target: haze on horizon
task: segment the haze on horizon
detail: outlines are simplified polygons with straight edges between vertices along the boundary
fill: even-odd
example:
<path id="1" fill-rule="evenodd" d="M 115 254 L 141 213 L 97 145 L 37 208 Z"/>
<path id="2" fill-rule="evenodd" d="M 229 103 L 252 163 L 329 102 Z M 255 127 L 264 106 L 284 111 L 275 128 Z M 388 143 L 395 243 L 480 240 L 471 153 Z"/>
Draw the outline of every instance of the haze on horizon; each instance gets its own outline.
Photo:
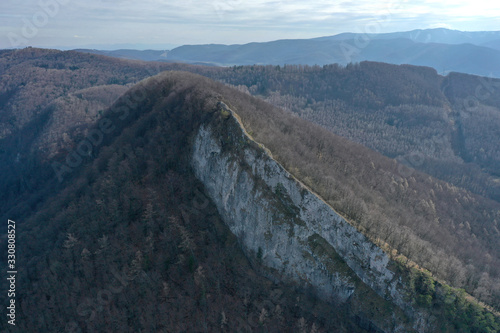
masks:
<path id="1" fill-rule="evenodd" d="M 124 47 L 142 49 L 150 48 L 167 49 L 176 45 L 218 43 L 225 44 L 239 44 L 251 42 L 262 42 L 280 39 L 309 38 L 333 35 L 344 32 L 379 33 L 442 27 L 461 31 L 500 31 L 500 9 L 495 2 L 480 0 L 474 2 L 445 0 L 441 1 L 427 0 L 409 1 L 401 0 L 372 2 L 365 0 L 354 2 L 347 1 L 334 3 L 318 0 L 305 3 L 301 1 L 271 1 L 213 0 L 209 1 L 187 0 L 181 3 L 163 0 L 145 0 L 140 2 L 128 0 L 89 0 L 85 2 L 70 0 L 26 0 L 22 2 L 11 0 L 2 0 L 0 4 L 0 48 L 22 48 L 28 46 L 67 49 L 86 47 L 109 49 Z"/>

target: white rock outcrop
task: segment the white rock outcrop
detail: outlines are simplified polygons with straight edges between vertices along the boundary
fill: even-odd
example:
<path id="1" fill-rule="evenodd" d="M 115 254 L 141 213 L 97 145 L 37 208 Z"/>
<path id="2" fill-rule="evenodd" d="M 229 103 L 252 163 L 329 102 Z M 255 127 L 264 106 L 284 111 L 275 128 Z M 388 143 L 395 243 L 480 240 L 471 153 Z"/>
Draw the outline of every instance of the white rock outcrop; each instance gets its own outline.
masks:
<path id="1" fill-rule="evenodd" d="M 216 134 L 216 129 L 210 124 L 202 125 L 195 137 L 191 162 L 196 176 L 205 186 L 207 193 L 216 205 L 221 216 L 230 229 L 240 240 L 246 250 L 260 257 L 263 263 L 291 279 L 303 283 L 308 283 L 315 287 L 325 300 L 346 301 L 355 290 L 358 278 L 385 299 L 395 303 L 402 308 L 407 308 L 408 304 L 404 299 L 404 287 L 391 269 L 389 256 L 350 224 L 319 197 L 291 175 L 260 146 L 249 137 L 233 116 L 224 121 L 232 124 L 229 128 L 231 140 Z"/>

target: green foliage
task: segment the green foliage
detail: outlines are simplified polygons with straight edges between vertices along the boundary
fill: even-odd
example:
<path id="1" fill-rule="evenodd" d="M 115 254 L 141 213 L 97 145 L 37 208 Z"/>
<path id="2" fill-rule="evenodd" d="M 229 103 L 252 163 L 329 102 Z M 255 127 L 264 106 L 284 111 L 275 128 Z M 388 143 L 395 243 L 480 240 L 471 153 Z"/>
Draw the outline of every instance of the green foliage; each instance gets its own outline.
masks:
<path id="1" fill-rule="evenodd" d="M 144 258 L 142 265 L 142 269 L 147 272 L 148 270 L 149 272 L 152 268 L 152 263 L 151 259 L 149 255 L 145 255 Z"/>
<path id="2" fill-rule="evenodd" d="M 188 270 L 191 274 L 192 273 L 195 271 L 196 267 L 196 259 L 194 255 L 192 254 L 191 253 L 188 257 L 187 264 Z"/>
<path id="3" fill-rule="evenodd" d="M 229 118 L 231 114 L 230 111 L 226 110 L 221 110 L 221 112 L 220 112 L 222 117 L 224 118 L 222 119 L 227 119 Z"/>
<path id="4" fill-rule="evenodd" d="M 418 271 L 420 272 L 415 275 L 417 275 L 415 283 L 415 290 L 417 294 L 429 296 L 433 297 L 435 290 L 435 282 L 429 272 L 425 271 Z"/>
<path id="5" fill-rule="evenodd" d="M 419 306 L 426 308 L 430 308 L 432 304 L 432 295 L 417 295 L 416 302 Z"/>
<path id="6" fill-rule="evenodd" d="M 462 289 L 455 289 L 445 284 L 439 283 L 431 276 L 429 272 L 413 268 L 409 272 L 409 284 L 413 292 L 410 298 L 414 300 L 415 304 L 420 307 L 428 310 L 440 318 L 440 325 L 443 331 L 474 332 L 479 332 L 484 333 L 497 332 L 500 327 L 500 318 L 495 318 L 494 315 L 475 303 L 466 299 L 466 292 Z"/>
<path id="7" fill-rule="evenodd" d="M 256 256 L 258 263 L 260 264 L 262 263 L 263 255 L 263 251 L 261 247 L 258 247 L 258 250 Z"/>

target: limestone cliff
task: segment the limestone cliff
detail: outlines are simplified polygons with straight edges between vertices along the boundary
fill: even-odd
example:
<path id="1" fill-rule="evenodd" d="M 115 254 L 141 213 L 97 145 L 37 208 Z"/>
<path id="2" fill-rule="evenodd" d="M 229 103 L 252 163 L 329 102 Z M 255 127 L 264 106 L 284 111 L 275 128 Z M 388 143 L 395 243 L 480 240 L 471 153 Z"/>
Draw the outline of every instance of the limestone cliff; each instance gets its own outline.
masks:
<path id="1" fill-rule="evenodd" d="M 221 117 L 200 127 L 194 140 L 191 163 L 195 173 L 205 186 L 207 193 L 215 203 L 221 216 L 240 241 L 247 252 L 256 256 L 265 265 L 284 278 L 313 286 L 321 297 L 332 302 L 346 302 L 357 293 L 356 297 L 368 297 L 373 301 L 394 308 L 386 314 L 374 314 L 370 320 L 386 331 L 407 331 L 410 327 L 423 332 L 421 315 L 416 312 L 405 298 L 408 292 L 397 271 L 396 266 L 385 253 L 335 211 L 319 197 L 283 168 L 262 145 L 255 142 L 246 132 L 236 114 L 221 103 Z M 407 327 L 387 315 L 393 312 L 408 319 L 411 324 Z"/>

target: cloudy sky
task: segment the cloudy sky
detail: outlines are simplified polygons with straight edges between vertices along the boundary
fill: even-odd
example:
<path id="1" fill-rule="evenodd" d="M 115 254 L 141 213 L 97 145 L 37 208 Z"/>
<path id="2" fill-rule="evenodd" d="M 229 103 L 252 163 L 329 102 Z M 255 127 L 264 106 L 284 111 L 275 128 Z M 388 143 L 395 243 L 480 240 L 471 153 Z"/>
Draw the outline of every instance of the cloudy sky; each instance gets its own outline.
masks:
<path id="1" fill-rule="evenodd" d="M 336 2 L 324 1 L 206 0 L 186 0 L 182 1 L 162 0 L 143 0 L 139 1 L 125 0 L 0 0 L 0 48 L 24 47 L 29 46 L 63 48 L 90 47 L 111 48 L 126 47 L 166 49 L 173 45 L 215 43 L 229 44 L 292 38 L 307 38 L 332 35 L 344 32 L 389 32 L 440 27 L 467 31 L 500 30 L 500 7 L 496 2 L 488 0 L 437 0 L 420 0 L 416 1 L 388 0 L 375 2 L 366 0 Z"/>

